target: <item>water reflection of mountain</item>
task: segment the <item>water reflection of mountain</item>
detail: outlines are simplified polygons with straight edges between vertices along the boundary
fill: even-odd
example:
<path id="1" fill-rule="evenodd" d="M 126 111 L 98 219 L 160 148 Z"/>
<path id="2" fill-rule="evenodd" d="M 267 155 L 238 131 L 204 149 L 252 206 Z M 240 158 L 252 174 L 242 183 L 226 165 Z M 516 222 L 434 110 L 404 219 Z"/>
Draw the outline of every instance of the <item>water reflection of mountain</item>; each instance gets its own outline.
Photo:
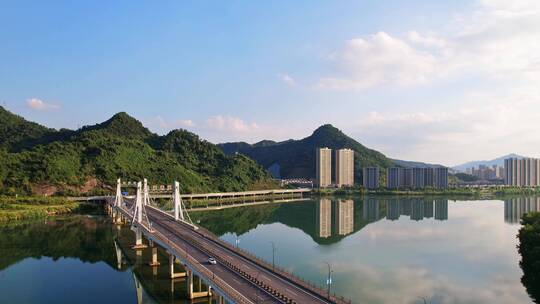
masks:
<path id="1" fill-rule="evenodd" d="M 312 237 L 314 241 L 320 244 L 329 244 L 338 242 L 345 237 L 360 230 L 370 223 L 383 219 L 396 220 L 402 216 L 406 216 L 415 221 L 432 218 L 439 220 L 448 220 L 448 200 L 440 199 L 390 199 L 368 198 L 341 199 L 335 198 L 321 198 L 316 200 L 298 203 L 275 205 L 263 205 L 194 213 L 192 217 L 203 226 L 220 235 L 228 233 L 243 234 L 261 224 L 281 223 L 291 227 L 300 229 Z"/>
<path id="2" fill-rule="evenodd" d="M 520 197 L 516 198 L 510 199 L 504 201 L 504 214 L 505 222 L 513 224 L 519 224 L 523 215 L 529 212 L 536 211 L 540 211 L 540 197 Z"/>
<path id="3" fill-rule="evenodd" d="M 73 257 L 85 262 L 94 263 L 104 261 L 112 267 L 116 268 L 116 254 L 112 245 L 114 236 L 109 224 L 104 220 L 92 219 L 82 216 L 71 216 L 65 218 L 47 221 L 35 221 L 13 225 L 0 226 L 0 271 L 26 258 L 50 257 L 54 259 Z"/>

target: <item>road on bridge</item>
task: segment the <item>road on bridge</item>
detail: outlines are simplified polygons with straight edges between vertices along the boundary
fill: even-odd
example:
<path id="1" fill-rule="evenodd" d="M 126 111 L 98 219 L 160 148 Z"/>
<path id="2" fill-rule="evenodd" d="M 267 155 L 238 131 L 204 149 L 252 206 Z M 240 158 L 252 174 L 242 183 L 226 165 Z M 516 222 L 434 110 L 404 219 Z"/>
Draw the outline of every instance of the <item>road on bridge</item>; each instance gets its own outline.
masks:
<path id="1" fill-rule="evenodd" d="M 245 273 L 263 282 L 298 303 L 333 303 L 291 282 L 277 274 L 263 267 L 222 245 L 219 241 L 215 240 L 215 236 L 201 228 L 197 230 L 187 224 L 175 220 L 168 215 L 152 207 L 146 206 L 148 218 L 152 224 L 152 228 L 167 236 L 170 242 L 184 248 L 187 253 L 216 276 L 225 281 L 233 288 L 255 303 L 284 303 L 270 294 L 241 275 L 238 270 L 234 270 L 220 262 L 224 258 Z M 215 253 L 211 256 L 219 260 L 215 266 L 208 263 L 209 253 Z M 185 240 L 197 240 L 196 242 Z"/>
<path id="2" fill-rule="evenodd" d="M 187 253 L 188 260 L 196 260 L 198 264 L 192 266 L 203 267 L 206 273 L 211 273 L 212 279 L 217 279 L 223 282 L 242 295 L 252 303 L 284 303 L 284 301 L 259 285 L 266 285 L 276 291 L 297 303 L 346 303 L 342 301 L 330 301 L 322 295 L 307 288 L 252 260 L 248 257 L 238 252 L 232 247 L 225 244 L 210 232 L 202 228 L 195 229 L 188 224 L 180 221 L 175 221 L 172 216 L 152 206 L 145 206 L 148 219 L 156 233 L 162 235 L 169 246 L 173 245 Z M 209 257 L 215 258 L 219 262 L 214 265 L 207 262 Z M 132 214 L 127 206 L 122 208 L 125 213 Z M 253 282 L 253 278 L 262 283 L 258 285 Z"/>

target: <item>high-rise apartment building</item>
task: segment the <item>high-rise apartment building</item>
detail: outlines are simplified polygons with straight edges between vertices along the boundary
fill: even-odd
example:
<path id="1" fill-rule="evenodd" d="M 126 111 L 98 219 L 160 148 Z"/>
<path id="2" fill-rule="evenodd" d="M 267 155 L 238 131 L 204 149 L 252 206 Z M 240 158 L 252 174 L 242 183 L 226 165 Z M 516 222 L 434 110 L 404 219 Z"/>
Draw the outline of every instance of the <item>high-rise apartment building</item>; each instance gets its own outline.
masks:
<path id="1" fill-rule="evenodd" d="M 363 186 L 367 189 L 375 189 L 379 187 L 379 168 L 377 167 L 364 167 L 363 170 Z"/>
<path id="2" fill-rule="evenodd" d="M 443 189 L 448 188 L 448 168 L 444 167 L 438 167 L 433 169 L 434 173 L 434 176 L 433 187 L 440 189 Z"/>
<path id="3" fill-rule="evenodd" d="M 332 150 L 328 148 L 318 148 L 316 151 L 316 185 L 321 188 L 327 187 L 331 185 L 331 158 Z"/>
<path id="4" fill-rule="evenodd" d="M 354 186 L 354 151 L 350 149 L 340 149 L 335 151 L 335 183 L 337 187 L 348 186 Z"/>
<path id="5" fill-rule="evenodd" d="M 424 168 L 424 187 L 433 187 L 434 185 L 434 175 L 435 173 L 434 168 Z"/>
<path id="6" fill-rule="evenodd" d="M 402 180 L 403 176 L 402 171 L 404 169 L 397 167 L 389 167 L 391 168 L 387 168 L 387 188 L 392 189 L 398 189 L 402 187 L 403 186 L 403 182 Z"/>
<path id="7" fill-rule="evenodd" d="M 504 180 L 506 185 L 515 186 L 540 186 L 540 159 L 530 158 L 519 159 L 515 158 L 504 159 Z"/>
<path id="8" fill-rule="evenodd" d="M 421 189 L 425 187 L 424 172 L 424 168 L 413 168 L 412 171 L 413 173 L 412 188 L 419 189 Z"/>
<path id="9" fill-rule="evenodd" d="M 402 171 L 402 186 L 405 188 L 411 188 L 413 185 L 413 168 L 403 168 Z"/>

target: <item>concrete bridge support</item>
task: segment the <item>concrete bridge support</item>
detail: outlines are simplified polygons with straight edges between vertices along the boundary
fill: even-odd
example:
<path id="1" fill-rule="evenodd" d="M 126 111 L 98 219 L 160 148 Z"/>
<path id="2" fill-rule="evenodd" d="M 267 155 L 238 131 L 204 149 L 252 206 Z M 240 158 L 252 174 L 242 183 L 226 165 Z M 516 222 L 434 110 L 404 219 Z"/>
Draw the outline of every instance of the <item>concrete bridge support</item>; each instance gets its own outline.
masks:
<path id="1" fill-rule="evenodd" d="M 169 266 L 170 278 L 172 279 L 186 277 L 188 273 L 184 272 L 175 273 L 174 268 L 175 261 L 176 259 L 174 255 L 173 254 L 169 254 Z"/>
<path id="2" fill-rule="evenodd" d="M 199 298 L 204 297 L 208 297 L 212 296 L 212 294 L 211 287 L 209 286 L 207 291 L 202 291 L 202 283 L 200 279 L 199 278 L 198 285 L 198 290 L 196 293 L 193 289 L 193 273 L 191 270 L 187 270 L 188 276 L 187 284 L 188 298 L 191 299 Z"/>
<path id="3" fill-rule="evenodd" d="M 155 244 L 151 244 L 152 248 L 151 247 L 152 253 L 152 259 L 150 263 L 149 262 L 149 266 L 155 267 L 160 265 L 160 262 L 158 260 L 158 248 L 156 246 L 152 246 Z"/>
<path id="4" fill-rule="evenodd" d="M 135 250 L 143 249 L 147 248 L 147 245 L 143 243 L 142 232 L 140 228 L 136 226 L 135 231 L 136 236 L 135 245 L 131 247 L 133 248 L 131 249 L 137 249 Z"/>

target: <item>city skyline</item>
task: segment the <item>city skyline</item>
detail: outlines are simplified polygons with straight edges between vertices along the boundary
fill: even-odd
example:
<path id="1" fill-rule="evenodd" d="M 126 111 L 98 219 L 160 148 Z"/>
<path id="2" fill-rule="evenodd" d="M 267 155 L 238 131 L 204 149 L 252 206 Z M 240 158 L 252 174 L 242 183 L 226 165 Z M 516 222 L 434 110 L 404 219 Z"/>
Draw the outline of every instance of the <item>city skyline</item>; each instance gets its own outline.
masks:
<path id="1" fill-rule="evenodd" d="M 0 11 L 0 39 L 5 47 L 1 49 L 0 104 L 16 113 L 50 127 L 72 129 L 106 119 L 116 112 L 126 111 L 149 125 L 152 131 L 162 134 L 172 129 L 185 128 L 212 142 L 276 140 L 305 137 L 318 126 L 331 123 L 365 145 L 393 158 L 453 165 L 473 159 L 493 158 L 511 152 L 540 158 L 540 139 L 530 135 L 540 114 L 540 92 L 535 84 L 540 77 L 537 55 L 540 50 L 540 4 L 533 1 L 506 2 L 481 0 L 427 3 L 299 2 L 254 3 L 243 2 L 214 5 L 196 2 L 135 4 L 122 1 L 105 5 L 60 2 L 3 5 Z"/>

